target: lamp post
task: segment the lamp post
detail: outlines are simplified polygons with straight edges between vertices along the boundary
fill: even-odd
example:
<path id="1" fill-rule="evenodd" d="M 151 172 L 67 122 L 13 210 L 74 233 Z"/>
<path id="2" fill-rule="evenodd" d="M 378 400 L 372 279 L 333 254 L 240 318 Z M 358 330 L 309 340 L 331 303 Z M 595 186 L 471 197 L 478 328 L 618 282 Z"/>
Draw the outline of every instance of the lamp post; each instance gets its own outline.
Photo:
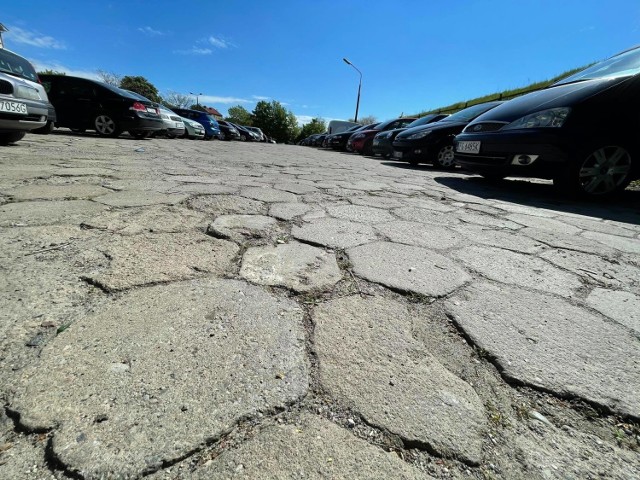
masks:
<path id="1" fill-rule="evenodd" d="M 200 96 L 204 94 L 200 93 L 196 94 L 191 92 L 190 91 L 190 95 L 195 95 L 196 97 L 196 103 L 198 107 L 199 105 L 198 99 L 199 97 Z"/>
<path id="2" fill-rule="evenodd" d="M 347 64 L 351 66 L 359 73 L 360 77 L 358 90 L 356 108 L 354 120 L 357 123 L 359 107 L 362 78 L 362 74 L 358 68 L 350 62 L 347 58 L 343 58 L 343 61 Z"/>

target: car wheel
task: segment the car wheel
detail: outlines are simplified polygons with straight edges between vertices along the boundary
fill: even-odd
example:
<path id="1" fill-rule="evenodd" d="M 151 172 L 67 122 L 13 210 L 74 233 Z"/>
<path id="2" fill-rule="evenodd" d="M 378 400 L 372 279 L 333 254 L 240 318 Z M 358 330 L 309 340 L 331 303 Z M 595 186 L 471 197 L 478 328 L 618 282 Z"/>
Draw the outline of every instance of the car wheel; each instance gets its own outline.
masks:
<path id="1" fill-rule="evenodd" d="M 438 151 L 434 159 L 434 165 L 440 168 L 447 169 L 451 169 L 455 168 L 454 157 L 454 148 L 452 144 L 448 144 L 441 147 Z"/>
<path id="2" fill-rule="evenodd" d="M 5 132 L 0 134 L 0 145 L 5 146 L 16 142 L 20 140 L 25 136 L 26 132 Z"/>
<path id="3" fill-rule="evenodd" d="M 226 137 L 224 133 L 222 131 L 219 135 L 219 139 L 222 140 L 226 140 Z"/>
<path id="4" fill-rule="evenodd" d="M 47 135 L 51 133 L 54 129 L 55 125 L 52 121 L 47 121 L 47 122 L 44 126 L 34 130 L 32 130 L 32 133 L 42 134 Z"/>
<path id="5" fill-rule="evenodd" d="M 559 176 L 554 179 L 554 184 L 561 192 L 574 196 L 597 198 L 609 197 L 624 190 L 632 179 L 633 165 L 632 155 L 626 148 L 620 145 L 607 145 L 594 148 L 589 152 L 578 157 L 577 161 L 570 162 L 567 167 Z"/>
<path id="6" fill-rule="evenodd" d="M 133 130 L 128 133 L 133 137 L 137 139 L 142 139 L 147 137 L 151 135 L 152 132 L 150 132 L 139 130 Z"/>
<path id="7" fill-rule="evenodd" d="M 94 123 L 95 128 L 97 133 L 102 136 L 117 137 L 121 132 L 117 127 L 116 123 L 109 115 L 105 114 L 100 114 L 95 118 Z"/>

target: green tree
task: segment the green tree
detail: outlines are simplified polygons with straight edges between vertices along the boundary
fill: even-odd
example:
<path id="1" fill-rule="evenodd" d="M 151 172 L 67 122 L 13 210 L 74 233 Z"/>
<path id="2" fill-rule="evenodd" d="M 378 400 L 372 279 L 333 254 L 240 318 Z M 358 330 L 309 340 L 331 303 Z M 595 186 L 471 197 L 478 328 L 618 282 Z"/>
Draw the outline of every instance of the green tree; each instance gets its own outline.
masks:
<path id="1" fill-rule="evenodd" d="M 278 142 L 293 142 L 298 134 L 299 130 L 296 117 L 292 112 L 285 109 L 279 102 L 275 100 L 271 102 L 263 101 L 258 102 L 252 113 L 253 122 L 253 126 L 259 127 L 265 134 L 273 138 Z"/>
<path id="2" fill-rule="evenodd" d="M 245 126 L 252 126 L 253 119 L 251 113 L 243 107 L 239 105 L 228 108 L 228 116 L 224 119 L 233 123 Z"/>
<path id="3" fill-rule="evenodd" d="M 140 76 L 124 76 L 121 81 L 119 86 L 121 88 L 135 92 L 145 97 L 154 102 L 162 102 L 160 97 L 157 88 L 144 77 Z"/>
<path id="4" fill-rule="evenodd" d="M 37 72 L 38 75 L 66 75 L 66 73 L 61 71 L 57 71 L 49 69 L 48 69 L 41 71 Z"/>
<path id="5" fill-rule="evenodd" d="M 315 134 L 319 134 L 323 133 L 327 131 L 327 126 L 324 120 L 320 118 L 313 118 L 311 121 L 303 126 L 296 140 L 298 141 L 303 139 L 311 135 Z"/>

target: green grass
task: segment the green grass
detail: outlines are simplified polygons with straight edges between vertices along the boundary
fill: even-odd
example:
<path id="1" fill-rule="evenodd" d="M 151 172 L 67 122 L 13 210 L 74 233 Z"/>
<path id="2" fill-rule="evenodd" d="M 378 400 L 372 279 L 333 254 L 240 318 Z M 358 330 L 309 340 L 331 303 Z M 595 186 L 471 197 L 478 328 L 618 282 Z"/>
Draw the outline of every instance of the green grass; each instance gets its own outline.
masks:
<path id="1" fill-rule="evenodd" d="M 566 71 L 559 75 L 547 80 L 536 82 L 526 86 L 489 94 L 479 97 L 459 102 L 449 105 L 430 110 L 423 111 L 415 115 L 410 116 L 420 117 L 432 113 L 454 113 L 464 108 L 481 103 L 498 100 L 506 100 L 534 91 L 542 89 L 587 67 L 591 65 L 580 67 Z"/>

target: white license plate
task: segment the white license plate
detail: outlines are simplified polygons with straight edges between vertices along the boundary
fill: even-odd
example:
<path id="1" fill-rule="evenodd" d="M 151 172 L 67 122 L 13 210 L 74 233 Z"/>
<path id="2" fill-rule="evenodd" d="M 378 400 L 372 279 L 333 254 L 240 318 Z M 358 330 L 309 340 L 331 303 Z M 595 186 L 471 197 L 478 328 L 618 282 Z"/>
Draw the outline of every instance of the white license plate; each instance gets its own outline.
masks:
<path id="1" fill-rule="evenodd" d="M 0 100 L 0 111 L 12 113 L 27 114 L 27 108 L 26 104 L 17 102 L 8 101 L 4 101 Z"/>
<path id="2" fill-rule="evenodd" d="M 147 112 L 155 114 L 157 113 L 156 109 L 149 107 L 146 108 Z"/>
<path id="3" fill-rule="evenodd" d="M 479 154 L 480 150 L 481 142 L 479 141 L 459 141 L 456 147 L 456 151 L 462 153 Z"/>
<path id="4" fill-rule="evenodd" d="M 399 151 L 394 151 L 393 156 L 395 158 L 402 158 L 403 156 L 403 152 Z"/>

